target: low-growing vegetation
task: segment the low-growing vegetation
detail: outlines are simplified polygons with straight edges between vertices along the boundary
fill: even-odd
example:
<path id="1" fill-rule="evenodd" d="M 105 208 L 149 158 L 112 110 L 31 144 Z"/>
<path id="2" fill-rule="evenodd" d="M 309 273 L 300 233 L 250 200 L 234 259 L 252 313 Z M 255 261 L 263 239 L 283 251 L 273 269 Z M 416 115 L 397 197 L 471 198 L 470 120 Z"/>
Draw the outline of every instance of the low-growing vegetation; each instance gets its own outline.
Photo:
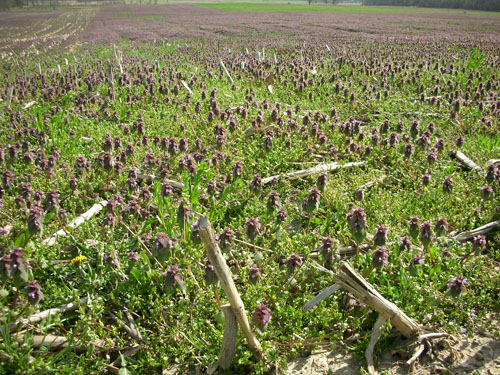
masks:
<path id="1" fill-rule="evenodd" d="M 94 34 L 78 33 L 45 49 L 41 40 L 39 53 L 25 53 L 20 40 L 2 40 L 6 54 L 2 63 L 0 149 L 0 374 L 55 373 L 161 373 L 173 368 L 179 373 L 206 373 L 218 359 L 224 328 L 224 316 L 218 307 L 228 302 L 201 240 L 198 225 L 203 215 L 210 221 L 266 360 L 256 361 L 241 334 L 229 373 L 280 373 L 289 359 L 319 347 L 365 351 L 377 315 L 342 289 L 307 312 L 303 307 L 333 280 L 342 260 L 350 262 L 381 294 L 419 324 L 435 331 L 474 335 L 478 326 L 498 335 L 500 238 L 498 234 L 500 183 L 500 57 L 499 17 L 461 15 L 462 26 L 442 24 L 442 18 L 428 18 L 427 29 L 416 30 L 426 16 L 399 20 L 412 27 L 408 33 L 389 27 L 392 15 L 352 15 L 371 21 L 372 36 L 346 29 L 300 36 L 289 19 L 253 27 L 228 20 L 228 14 L 204 7 L 179 5 L 162 7 L 136 6 L 84 10 Z M 376 351 L 396 348 L 386 326 Z M 44 319 L 23 321 L 29 315 L 70 303 Z M 491 231 L 470 236 L 458 234 L 493 222 Z M 211 37 L 203 34 L 204 16 L 211 33 L 223 22 L 227 28 Z M 195 9 L 181 31 L 175 17 Z M 483 23 L 492 27 L 466 35 L 460 27 L 473 29 Z M 56 28 L 44 14 L 48 40 Z M 125 25 L 119 32 L 105 25 Z M 299 14 L 305 26 L 311 16 Z M 316 167 L 316 173 L 294 173 Z M 177 31 L 170 35 L 162 22 Z"/>

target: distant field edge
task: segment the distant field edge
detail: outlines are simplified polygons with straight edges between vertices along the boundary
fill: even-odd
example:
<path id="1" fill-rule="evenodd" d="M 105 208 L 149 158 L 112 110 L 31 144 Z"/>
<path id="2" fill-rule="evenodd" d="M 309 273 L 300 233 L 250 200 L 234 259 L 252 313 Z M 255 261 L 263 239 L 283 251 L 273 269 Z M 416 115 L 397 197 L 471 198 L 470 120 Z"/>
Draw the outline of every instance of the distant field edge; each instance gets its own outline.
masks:
<path id="1" fill-rule="evenodd" d="M 441 13 L 500 16 L 500 12 L 476 11 L 472 10 L 456 9 L 429 8 L 409 7 L 373 6 L 333 5 L 313 4 L 315 5 L 299 4 L 276 4 L 248 2 L 234 3 L 204 3 L 194 3 L 200 6 L 208 7 L 227 12 L 269 12 L 278 13 L 301 12 L 318 12 L 341 13 Z"/>

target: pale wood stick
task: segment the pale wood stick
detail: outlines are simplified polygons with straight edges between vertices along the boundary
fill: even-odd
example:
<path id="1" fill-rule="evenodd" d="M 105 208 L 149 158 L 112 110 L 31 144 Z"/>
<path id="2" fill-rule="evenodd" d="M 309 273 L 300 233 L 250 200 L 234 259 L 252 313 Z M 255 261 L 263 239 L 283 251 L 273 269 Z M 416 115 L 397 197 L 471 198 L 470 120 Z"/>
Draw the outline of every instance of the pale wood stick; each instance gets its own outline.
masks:
<path id="1" fill-rule="evenodd" d="M 477 228 L 470 231 L 460 233 L 453 237 L 451 238 L 454 240 L 460 242 L 464 242 L 472 239 L 476 236 L 485 234 L 498 229 L 500 228 L 500 220 L 492 222 Z"/>
<path id="2" fill-rule="evenodd" d="M 23 108 L 24 109 L 28 109 L 35 104 L 37 103 L 35 101 L 31 101 L 26 104 L 25 105 Z"/>
<path id="3" fill-rule="evenodd" d="M 376 375 L 377 373 L 374 366 L 373 353 L 376 344 L 382 333 L 381 329 L 387 320 L 387 318 L 379 315 L 372 332 L 371 338 L 368 346 L 365 352 L 365 357 L 367 361 L 367 367 L 369 375 Z"/>
<path id="4" fill-rule="evenodd" d="M 411 366 L 412 366 L 419 356 L 421 355 L 425 348 L 425 345 L 421 344 L 417 347 L 417 349 L 414 354 L 406 363 Z"/>
<path id="5" fill-rule="evenodd" d="M 122 328 L 126 331 L 129 336 L 138 342 L 142 342 L 144 341 L 132 316 L 128 311 L 124 311 L 126 312 L 123 312 L 124 320 L 119 319 L 117 316 L 112 313 L 110 313 L 111 317 L 122 326 Z"/>
<path id="6" fill-rule="evenodd" d="M 35 324 L 57 313 L 63 313 L 69 311 L 77 310 L 81 305 L 86 305 L 88 302 L 88 297 L 83 297 L 78 304 L 73 302 L 57 307 L 53 308 L 31 315 L 16 322 L 9 324 L 9 331 L 12 331 L 16 329 L 21 329 L 31 324 Z M 5 329 L 3 325 L 0 329 L 1 330 Z"/>
<path id="7" fill-rule="evenodd" d="M 165 182 L 168 182 L 173 188 L 181 190 L 185 187 L 183 183 L 168 179 L 161 179 L 160 177 L 156 176 L 153 174 L 144 174 L 139 172 L 137 176 L 140 180 L 152 181 L 156 179 L 158 179 Z"/>
<path id="8" fill-rule="evenodd" d="M 269 177 L 262 179 L 262 185 L 266 184 L 272 181 L 276 178 L 291 178 L 289 179 L 302 178 L 308 176 L 312 174 L 330 171 L 343 168 L 350 168 L 364 165 L 366 163 L 363 161 L 361 162 L 353 162 L 341 165 L 336 162 L 325 164 L 318 165 L 314 167 L 307 169 L 297 171 Z"/>
<path id="9" fill-rule="evenodd" d="M 453 151 L 449 154 L 451 154 L 451 156 L 455 158 L 470 169 L 474 171 L 483 176 L 487 175 L 486 174 L 484 170 L 460 151 Z"/>
<path id="10" fill-rule="evenodd" d="M 220 306 L 220 310 L 224 313 L 225 318 L 223 339 L 222 340 L 221 352 L 217 363 L 222 369 L 227 370 L 231 365 L 234 355 L 236 349 L 237 339 L 237 331 L 238 329 L 237 324 L 236 317 L 233 312 L 230 304 Z"/>
<path id="11" fill-rule="evenodd" d="M 191 89 L 189 87 L 187 83 L 183 80 L 181 80 L 182 85 L 184 86 L 189 93 L 189 94 L 193 95 L 193 93 Z"/>
<path id="12" fill-rule="evenodd" d="M 224 64 L 222 60 L 223 59 L 219 59 L 220 64 L 222 67 L 225 73 L 229 79 L 232 85 L 233 83 L 234 85 L 234 82 L 230 74 Z"/>
<path id="13" fill-rule="evenodd" d="M 375 290 L 375 288 L 370 284 L 346 262 L 342 262 L 338 274 L 334 277 L 336 281 L 343 288 L 350 292 L 357 298 L 371 308 L 379 313 L 383 317 L 391 321 L 391 324 L 395 327 L 405 336 L 409 338 L 415 336 L 421 331 L 421 327 L 403 312 L 395 305 L 387 300 Z"/>
<path id="14" fill-rule="evenodd" d="M 7 90 L 6 105 L 6 110 L 10 110 L 10 107 L 13 94 L 13 86 L 9 86 Z"/>
<path id="15" fill-rule="evenodd" d="M 500 159 L 491 159 L 486 162 L 486 167 L 490 167 L 488 166 L 493 165 L 500 163 Z"/>
<path id="16" fill-rule="evenodd" d="M 87 211 L 81 215 L 77 217 L 66 226 L 67 228 L 72 229 L 76 228 L 100 212 L 103 208 L 107 206 L 108 202 L 104 200 L 95 204 Z M 63 237 L 67 235 L 66 229 L 61 229 L 48 238 L 42 241 L 42 245 L 52 246 L 55 244 L 58 237 Z"/>
<path id="17" fill-rule="evenodd" d="M 201 239 L 207 251 L 208 257 L 226 294 L 233 311 L 244 334 L 248 342 L 250 349 L 258 361 L 263 360 L 262 350 L 259 342 L 251 330 L 243 303 L 234 283 L 231 272 L 225 260 L 215 239 L 214 232 L 207 218 L 203 216 L 199 222 L 198 227 Z"/>
<path id="18" fill-rule="evenodd" d="M 304 306 L 304 311 L 306 312 L 310 310 L 317 305 L 323 300 L 327 298 L 337 291 L 341 288 L 339 284 L 334 284 L 322 290 L 320 293 Z"/>
<path id="19" fill-rule="evenodd" d="M 65 348 L 69 346 L 72 350 L 81 352 L 87 350 L 89 346 L 76 343 L 71 341 L 65 337 L 52 335 L 35 335 L 30 337 L 33 341 L 30 347 L 36 348 L 47 347 L 51 350 L 57 350 Z M 19 343 L 24 344 L 25 340 L 24 333 L 13 335 Z M 102 342 L 93 342 L 88 344 L 91 346 L 103 347 Z"/>

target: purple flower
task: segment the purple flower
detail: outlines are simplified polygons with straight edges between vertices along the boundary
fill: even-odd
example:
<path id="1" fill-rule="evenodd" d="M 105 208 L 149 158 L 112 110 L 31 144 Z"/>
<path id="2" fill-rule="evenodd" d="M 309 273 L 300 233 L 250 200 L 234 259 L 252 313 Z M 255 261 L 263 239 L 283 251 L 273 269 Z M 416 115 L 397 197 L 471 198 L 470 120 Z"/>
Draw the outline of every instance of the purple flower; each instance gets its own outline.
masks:
<path id="1" fill-rule="evenodd" d="M 167 272 L 164 273 L 165 279 L 165 285 L 168 292 L 173 292 L 177 289 L 184 291 L 186 289 L 184 280 L 177 265 L 172 265 L 167 267 Z"/>
<path id="2" fill-rule="evenodd" d="M 256 283 L 257 281 L 261 279 L 262 275 L 262 271 L 261 270 L 258 266 L 254 265 L 249 269 L 249 278 L 252 283 Z"/>
<path id="3" fill-rule="evenodd" d="M 10 263 L 8 267 L 8 274 L 14 281 L 15 286 L 19 287 L 28 281 L 28 276 L 26 263 L 24 258 L 23 249 L 19 247 L 9 251 L 9 256 Z"/>
<path id="4" fill-rule="evenodd" d="M 333 258 L 335 241 L 332 237 L 325 237 L 322 239 L 321 254 L 323 259 L 323 263 L 327 264 L 331 262 Z"/>
<path id="5" fill-rule="evenodd" d="M 207 262 L 205 266 L 204 273 L 204 279 L 207 285 L 211 285 L 216 284 L 218 280 L 217 277 L 215 270 L 213 266 L 210 262 Z"/>
<path id="6" fill-rule="evenodd" d="M 42 229 L 43 225 L 43 211 L 39 202 L 34 202 L 31 207 L 29 212 L 28 221 L 28 229 L 29 233 L 33 235 L 33 234 L 38 232 Z"/>
<path id="7" fill-rule="evenodd" d="M 286 258 L 284 262 L 287 266 L 288 273 L 292 272 L 297 268 L 301 267 L 303 264 L 303 257 L 296 253 L 291 253 L 290 257 Z"/>
<path id="8" fill-rule="evenodd" d="M 252 313 L 252 320 L 255 325 L 262 331 L 266 330 L 268 324 L 271 319 L 271 311 L 268 306 L 262 303 L 259 303 L 257 307 Z"/>
<path id="9" fill-rule="evenodd" d="M 413 257 L 412 262 L 412 264 L 415 265 L 423 265 L 425 262 L 425 258 L 424 254 L 420 253 L 418 253 Z"/>
<path id="10" fill-rule="evenodd" d="M 319 190 L 323 192 L 326 187 L 328 183 L 328 174 L 324 172 L 318 176 L 318 178 L 316 184 Z"/>
<path id="11" fill-rule="evenodd" d="M 362 243 L 366 236 L 366 230 L 367 222 L 365 213 L 363 208 L 357 208 L 351 212 L 346 215 L 350 228 L 355 240 L 358 244 Z"/>
<path id="12" fill-rule="evenodd" d="M 495 179 L 495 166 L 493 165 L 489 165 L 486 172 L 486 179 L 488 183 L 492 183 Z"/>
<path id="13" fill-rule="evenodd" d="M 258 218 L 254 217 L 246 218 L 246 220 L 245 227 L 247 235 L 250 239 L 250 240 L 254 240 L 257 235 L 261 225 Z"/>
<path id="14" fill-rule="evenodd" d="M 432 222 L 428 221 L 427 221 L 422 224 L 422 225 L 420 229 L 419 238 L 424 248 L 426 248 L 430 245 L 432 238 L 433 231 L 432 228 Z"/>
<path id="15" fill-rule="evenodd" d="M 234 235 L 232 231 L 229 227 L 226 227 L 219 236 L 218 238 L 219 244 L 221 247 L 223 251 L 229 251 L 231 248 L 232 241 L 234 237 Z M 260 223 L 259 226 L 260 228 Z"/>
<path id="16" fill-rule="evenodd" d="M 273 190 L 270 194 L 268 198 L 267 204 L 267 208 L 268 214 L 272 213 L 276 209 L 280 207 L 281 206 L 280 197 L 277 191 Z"/>
<path id="17" fill-rule="evenodd" d="M 410 159 L 414 152 L 414 148 L 413 144 L 409 143 L 410 144 L 406 144 L 404 150 L 404 154 L 405 158 Z"/>
<path id="18" fill-rule="evenodd" d="M 402 237 L 399 244 L 399 250 L 400 252 L 404 251 L 408 251 L 409 250 L 411 246 L 411 242 L 409 238 L 407 237 Z"/>
<path id="19" fill-rule="evenodd" d="M 460 274 L 460 275 L 456 277 L 449 280 L 447 284 L 449 289 L 448 290 L 447 295 L 450 295 L 454 297 L 458 296 L 461 292 L 465 290 L 465 285 L 467 282 L 467 278 L 462 275 L 464 274 Z"/>
<path id="20" fill-rule="evenodd" d="M 212 179 L 208 181 L 207 186 L 207 191 L 210 195 L 214 195 L 216 192 L 217 191 L 216 186 L 216 181 L 213 179 Z"/>
<path id="21" fill-rule="evenodd" d="M 386 247 L 380 246 L 382 247 L 379 247 L 373 252 L 372 257 L 372 262 L 373 266 L 377 268 L 381 268 L 387 265 L 389 256 L 388 250 Z"/>
<path id="22" fill-rule="evenodd" d="M 473 251 L 477 254 L 479 254 L 483 251 L 484 251 L 487 245 L 487 241 L 485 236 L 483 235 L 478 235 L 473 238 L 472 247 Z"/>
<path id="23" fill-rule="evenodd" d="M 77 185 L 77 179 L 74 177 L 70 177 L 68 180 L 70 189 L 74 191 L 75 189 L 76 191 Z"/>
<path id="24" fill-rule="evenodd" d="M 483 186 L 481 189 L 482 196 L 484 200 L 488 200 L 490 199 L 493 192 L 493 188 L 490 186 Z"/>
<path id="25" fill-rule="evenodd" d="M 364 199 L 365 193 L 364 195 L 364 190 L 361 188 L 360 188 L 356 190 L 354 194 L 354 198 L 359 201 L 362 201 Z"/>
<path id="26" fill-rule="evenodd" d="M 442 187 L 444 192 L 447 193 L 451 193 L 453 188 L 453 182 L 451 178 L 446 178 L 443 180 L 443 184 Z"/>
<path id="27" fill-rule="evenodd" d="M 311 213 L 319 207 L 319 205 L 321 193 L 317 188 L 313 188 L 309 191 L 309 195 L 303 199 L 302 205 L 303 209 L 308 213 Z"/>
<path id="28" fill-rule="evenodd" d="M 47 211 L 51 210 L 52 209 L 57 211 L 59 207 L 59 200 L 60 194 L 58 194 L 55 190 L 51 190 L 47 193 L 46 197 L 45 204 Z"/>
<path id="29" fill-rule="evenodd" d="M 30 282 L 29 282 L 25 289 L 27 295 L 28 301 L 31 305 L 35 305 L 39 303 L 43 298 L 43 293 L 41 292 L 41 288 L 37 281 L 32 281 Z"/>
<path id="30" fill-rule="evenodd" d="M 435 226 L 435 231 L 438 236 L 442 236 L 446 234 L 448 230 L 448 223 L 446 219 L 447 218 L 442 217 L 438 219 Z"/>
<path id="31" fill-rule="evenodd" d="M 164 233 L 159 233 L 153 242 L 153 246 L 152 255 L 160 261 L 164 261 L 170 256 L 173 249 L 175 245 L 175 240 L 168 237 L 168 235 Z"/>
<path id="32" fill-rule="evenodd" d="M 388 238 L 387 236 L 389 228 L 383 225 L 378 225 L 375 231 L 374 240 L 375 245 L 379 246 L 383 246 L 387 242 Z"/>
<path id="33" fill-rule="evenodd" d="M 428 186 L 431 180 L 431 175 L 429 174 L 424 174 L 422 177 L 422 183 L 424 186 Z"/>
<path id="34" fill-rule="evenodd" d="M 259 192 L 262 188 L 262 177 L 258 174 L 256 175 L 255 175 L 249 186 L 251 192 L 255 193 Z"/>
<path id="35" fill-rule="evenodd" d="M 233 180 L 235 180 L 241 177 L 242 173 L 242 163 L 239 161 L 238 161 L 234 163 L 233 168 L 232 175 L 233 173 Z"/>
<path id="36" fill-rule="evenodd" d="M 417 216 L 413 216 L 407 223 L 409 226 L 409 234 L 415 241 L 419 234 L 419 229 L 420 221 L 418 217 Z"/>
<path id="37" fill-rule="evenodd" d="M 139 259 L 139 254 L 136 252 L 135 252 L 132 251 L 127 254 L 129 260 L 135 262 L 137 262 Z"/>
<path id="38" fill-rule="evenodd" d="M 281 210 L 277 212 L 276 217 L 277 222 L 282 222 L 287 218 L 288 214 L 283 210 Z"/>

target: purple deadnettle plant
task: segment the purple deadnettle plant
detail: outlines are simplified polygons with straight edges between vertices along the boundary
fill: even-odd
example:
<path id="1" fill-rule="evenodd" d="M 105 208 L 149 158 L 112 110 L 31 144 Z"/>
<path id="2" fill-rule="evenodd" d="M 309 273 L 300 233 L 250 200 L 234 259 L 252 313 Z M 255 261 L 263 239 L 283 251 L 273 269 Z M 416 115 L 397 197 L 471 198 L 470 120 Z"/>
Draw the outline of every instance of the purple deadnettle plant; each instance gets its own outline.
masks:
<path id="1" fill-rule="evenodd" d="M 380 246 L 381 246 L 385 245 L 388 239 L 387 235 L 388 233 L 389 228 L 383 225 L 379 225 L 376 229 L 375 231 L 374 240 L 375 245 Z"/>
<path id="2" fill-rule="evenodd" d="M 438 236 L 442 236 L 446 234 L 448 230 L 448 223 L 446 219 L 447 218 L 442 217 L 437 220 L 437 221 L 434 229 L 437 235 Z"/>
<path id="3" fill-rule="evenodd" d="M 478 235 L 473 238 L 472 245 L 472 249 L 475 253 L 476 255 L 480 255 L 486 248 L 487 243 L 486 238 L 484 235 Z"/>
<path id="4" fill-rule="evenodd" d="M 432 227 L 432 222 L 428 221 L 427 221 L 422 224 L 422 225 L 420 229 L 419 238 L 424 248 L 427 249 L 429 246 L 432 240 L 432 236 L 433 232 Z"/>
<path id="5" fill-rule="evenodd" d="M 249 269 L 249 273 L 248 273 L 250 281 L 251 282 L 254 284 L 258 282 L 261 278 L 262 276 L 262 272 L 260 268 L 256 265 L 254 265 Z"/>
<path id="6" fill-rule="evenodd" d="M 218 237 L 219 244 L 223 251 L 228 251 L 231 249 L 232 245 L 232 241 L 234 237 L 234 235 L 232 231 L 229 227 L 226 227 Z"/>
<path id="7" fill-rule="evenodd" d="M 323 193 L 328 183 L 328 174 L 324 172 L 318 176 L 318 178 L 316 184 L 318 189 Z"/>
<path id="8" fill-rule="evenodd" d="M 415 240 L 418 238 L 419 232 L 420 219 L 416 216 L 414 216 L 410 218 L 410 219 L 407 223 L 409 226 L 409 233 L 412 239 L 413 238 Z"/>
<path id="9" fill-rule="evenodd" d="M 372 264 L 374 268 L 381 268 L 387 265 L 389 256 L 388 250 L 386 247 L 382 246 L 380 247 L 379 247 L 373 252 L 372 257 Z"/>
<path id="10" fill-rule="evenodd" d="M 349 225 L 352 234 L 357 244 L 361 244 L 364 240 L 366 236 L 366 230 L 367 222 L 365 213 L 363 208 L 357 208 L 346 215 Z"/>
<path id="11" fill-rule="evenodd" d="M 292 253 L 289 257 L 285 259 L 284 263 L 286 264 L 287 268 L 287 273 L 290 274 L 297 268 L 300 268 L 303 264 L 303 257 L 296 253 Z"/>
<path id="12" fill-rule="evenodd" d="M 309 214 L 311 213 L 319 207 L 319 204 L 321 195 L 320 191 L 316 188 L 313 188 L 309 191 L 309 195 L 303 199 L 302 206 L 305 211 Z"/>
<path id="13" fill-rule="evenodd" d="M 177 289 L 181 290 L 182 292 L 186 292 L 186 287 L 185 282 L 183 278 L 177 265 L 172 265 L 167 267 L 167 271 L 164 273 L 165 279 L 165 285 L 167 292 L 172 293 Z"/>
<path id="14" fill-rule="evenodd" d="M 262 303 L 259 303 L 257 307 L 252 313 L 252 321 L 261 331 L 265 331 L 269 322 L 271 319 L 271 311 L 268 306 Z"/>
<path id="15" fill-rule="evenodd" d="M 447 284 L 448 286 L 448 290 L 446 294 L 447 295 L 451 295 L 449 296 L 455 297 L 459 296 L 462 291 L 465 291 L 465 285 L 467 282 L 467 278 L 462 275 L 464 274 L 460 274 L 460 275 L 449 280 Z"/>
<path id="16" fill-rule="evenodd" d="M 261 225 L 258 218 L 256 217 L 251 217 L 246 219 L 245 227 L 247 235 L 252 242 L 256 237 L 261 226 Z"/>
<path id="17" fill-rule="evenodd" d="M 41 288 L 37 281 L 33 281 L 29 282 L 25 289 L 28 301 L 31 305 L 35 305 L 39 303 L 43 298 L 43 294 L 41 290 Z"/>
<path id="18" fill-rule="evenodd" d="M 442 184 L 443 192 L 447 193 L 451 193 L 453 188 L 453 182 L 451 178 L 445 178 L 443 181 L 443 186 Z"/>

